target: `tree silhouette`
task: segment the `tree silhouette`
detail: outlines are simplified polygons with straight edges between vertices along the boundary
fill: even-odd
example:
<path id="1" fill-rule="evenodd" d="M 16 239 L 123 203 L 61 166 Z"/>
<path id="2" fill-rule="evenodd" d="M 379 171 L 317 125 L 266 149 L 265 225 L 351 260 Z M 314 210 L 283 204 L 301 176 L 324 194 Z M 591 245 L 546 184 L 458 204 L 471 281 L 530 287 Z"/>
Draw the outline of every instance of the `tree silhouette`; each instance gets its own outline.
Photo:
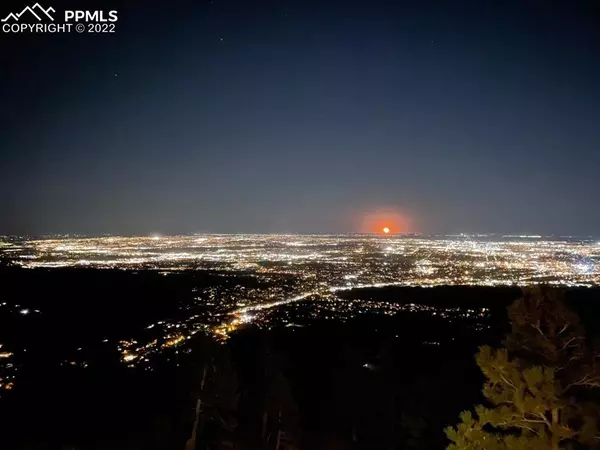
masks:
<path id="1" fill-rule="evenodd" d="M 237 409 L 239 397 L 239 386 L 236 373 L 228 354 L 224 350 L 216 354 L 203 366 L 199 391 L 196 404 L 195 419 L 191 437 L 186 446 L 186 450 L 204 450 L 228 448 L 233 448 L 234 444 L 231 436 L 238 424 L 235 415 Z"/>
<path id="2" fill-rule="evenodd" d="M 587 349 L 584 332 L 577 315 L 565 306 L 563 292 L 545 287 L 524 290 L 524 295 L 509 308 L 512 330 L 505 341 L 506 348 L 496 350 L 486 346 L 480 348 L 476 361 L 486 379 L 482 393 L 490 406 L 479 405 L 475 409 L 475 416 L 470 412 L 462 412 L 461 421 L 456 428 L 449 427 L 445 431 L 451 442 L 448 450 L 551 449 L 568 448 L 577 443 L 592 447 L 598 447 L 597 429 L 598 405 L 592 399 L 591 391 L 600 386 L 600 381 L 596 353 Z"/>
<path id="3" fill-rule="evenodd" d="M 265 448 L 269 450 L 290 450 L 297 449 L 301 434 L 299 415 L 298 408 L 293 396 L 291 388 L 287 379 L 279 369 L 273 371 L 266 393 L 262 421 L 262 437 L 265 444 Z"/>

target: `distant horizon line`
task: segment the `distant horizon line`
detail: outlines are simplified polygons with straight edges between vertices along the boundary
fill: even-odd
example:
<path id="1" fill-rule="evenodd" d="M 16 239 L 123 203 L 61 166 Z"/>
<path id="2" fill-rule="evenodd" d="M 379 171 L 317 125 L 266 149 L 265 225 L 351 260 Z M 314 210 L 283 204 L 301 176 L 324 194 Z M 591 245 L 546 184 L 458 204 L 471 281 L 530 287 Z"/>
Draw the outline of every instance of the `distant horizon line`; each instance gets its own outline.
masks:
<path id="1" fill-rule="evenodd" d="M 409 237 L 413 236 L 430 237 L 490 237 L 495 236 L 505 238 L 538 239 L 550 238 L 593 239 L 599 238 L 597 236 L 589 235 L 579 235 L 575 234 L 569 235 L 555 233 L 551 234 L 504 233 L 500 233 L 496 232 L 492 233 L 462 232 L 458 233 L 429 233 L 417 232 L 395 233 L 391 232 L 387 234 L 380 232 L 317 232 L 303 233 L 281 232 L 195 232 L 191 233 L 176 233 L 172 234 L 154 233 L 138 234 L 104 233 L 100 234 L 82 233 L 53 233 L 31 234 L 0 234 L 1 238 L 31 238 L 36 239 L 63 238 L 67 237 L 76 238 L 153 238 L 184 237 L 209 235 L 216 236 L 336 236 L 353 235 L 390 237 L 391 236 L 402 236 Z"/>

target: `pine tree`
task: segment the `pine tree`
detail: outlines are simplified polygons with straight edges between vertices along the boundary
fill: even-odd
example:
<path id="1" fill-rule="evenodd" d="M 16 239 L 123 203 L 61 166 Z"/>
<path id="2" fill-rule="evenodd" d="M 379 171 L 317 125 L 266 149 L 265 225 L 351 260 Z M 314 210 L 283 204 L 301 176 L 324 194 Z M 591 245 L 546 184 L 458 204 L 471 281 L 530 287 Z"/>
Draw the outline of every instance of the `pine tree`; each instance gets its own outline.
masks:
<path id="1" fill-rule="evenodd" d="M 298 408 L 288 381 L 281 371 L 277 370 L 272 377 L 265 399 L 262 424 L 262 434 L 265 444 L 265 448 L 272 450 L 293 449 L 297 448 L 297 443 L 300 439 L 301 434 Z"/>
<path id="2" fill-rule="evenodd" d="M 235 369 L 226 351 L 216 352 L 210 360 L 204 364 L 202 371 L 199 391 L 196 406 L 196 414 L 192 435 L 187 444 L 186 449 L 194 450 L 216 448 L 221 448 L 227 445 L 232 447 L 231 437 L 237 426 L 236 414 L 239 397 L 239 386 Z"/>
<path id="3" fill-rule="evenodd" d="M 476 361 L 486 379 L 483 390 L 483 394 L 489 406 L 476 406 L 474 415 L 470 412 L 462 412 L 459 426 L 446 428 L 446 433 L 451 442 L 447 450 L 552 449 L 568 448 L 577 443 L 593 448 L 598 447 L 598 431 L 596 423 L 598 408 L 596 403 L 589 401 L 593 390 L 600 385 L 600 373 L 595 354 L 586 348 L 584 331 L 577 315 L 566 307 L 563 301 L 564 294 L 560 291 L 546 288 L 524 290 L 524 297 L 516 301 L 509 309 L 512 331 L 505 341 L 506 348 L 496 350 L 486 346 L 480 348 Z"/>

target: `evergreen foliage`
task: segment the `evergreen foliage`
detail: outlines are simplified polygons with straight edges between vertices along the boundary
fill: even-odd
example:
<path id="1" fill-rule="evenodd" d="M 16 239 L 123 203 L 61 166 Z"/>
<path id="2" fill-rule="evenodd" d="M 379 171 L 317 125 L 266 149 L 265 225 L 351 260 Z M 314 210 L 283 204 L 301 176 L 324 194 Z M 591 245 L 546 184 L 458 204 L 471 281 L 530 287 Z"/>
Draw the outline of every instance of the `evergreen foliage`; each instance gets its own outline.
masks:
<path id="1" fill-rule="evenodd" d="M 456 428 L 450 427 L 445 430 L 451 442 L 447 450 L 545 449 L 578 448 L 600 448 L 597 420 L 599 416 L 598 404 L 595 400 L 596 390 L 600 385 L 600 368 L 597 361 L 597 353 L 586 346 L 585 334 L 577 315 L 565 306 L 563 292 L 545 287 L 524 290 L 524 295 L 509 308 L 512 330 L 504 342 L 506 348 L 494 349 L 482 346 L 475 359 L 485 378 L 483 393 L 487 406 L 480 405 L 475 408 L 475 413 L 463 412 Z"/>

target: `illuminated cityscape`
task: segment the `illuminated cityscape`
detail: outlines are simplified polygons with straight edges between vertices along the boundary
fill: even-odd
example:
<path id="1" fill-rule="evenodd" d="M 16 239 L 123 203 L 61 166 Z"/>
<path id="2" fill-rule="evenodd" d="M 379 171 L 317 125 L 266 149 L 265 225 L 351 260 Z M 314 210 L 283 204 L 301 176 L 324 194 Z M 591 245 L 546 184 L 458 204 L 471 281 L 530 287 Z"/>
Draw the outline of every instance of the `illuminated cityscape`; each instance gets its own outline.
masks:
<path id="1" fill-rule="evenodd" d="M 0 243 L 0 253 L 24 268 L 91 267 L 131 270 L 152 269 L 168 272 L 182 270 L 217 270 L 254 276 L 258 279 L 280 276 L 293 277 L 294 292 L 299 293 L 332 291 L 369 285 L 383 285 L 391 283 L 414 286 L 457 285 L 521 285 L 541 282 L 571 286 L 592 286 L 600 282 L 600 242 L 588 239 L 563 238 L 547 239 L 537 236 L 449 236 L 427 237 L 360 235 L 192 235 L 194 236 L 142 237 L 60 238 L 25 240 L 4 238 Z M 253 305 L 269 303 L 264 297 L 256 298 L 251 293 L 246 300 Z M 268 300 L 280 297 L 281 292 L 269 292 Z"/>
<path id="2" fill-rule="evenodd" d="M 133 338 L 115 342 L 125 364 L 132 366 L 145 365 L 151 370 L 152 358 L 167 349 L 176 349 L 198 332 L 210 333 L 220 340 L 226 339 L 233 331 L 247 323 L 268 327 L 277 324 L 293 326 L 296 313 L 291 305 L 298 304 L 305 315 L 338 318 L 350 317 L 367 311 L 393 314 L 398 311 L 416 311 L 450 317 L 454 315 L 482 317 L 486 311 L 442 310 L 420 306 L 342 299 L 340 293 L 356 288 L 394 286 L 430 287 L 443 285 L 516 286 L 544 283 L 557 285 L 590 287 L 600 284 L 600 243 L 592 240 L 568 238 L 548 239 L 537 236 L 484 236 L 320 235 L 194 235 L 190 236 L 123 237 L 27 239 L 4 238 L 1 245 L 2 255 L 13 263 L 27 269 L 86 268 L 137 271 L 155 271 L 165 276 L 173 276 L 183 272 L 209 272 L 228 282 L 193 289 L 191 303 L 183 305 L 181 318 L 150 323 Z M 64 363 L 85 367 L 87 363 L 83 356 L 79 360 Z M 17 311 L 22 316 L 31 313 L 26 307 Z M 3 352 L 3 360 L 12 355 Z"/>

